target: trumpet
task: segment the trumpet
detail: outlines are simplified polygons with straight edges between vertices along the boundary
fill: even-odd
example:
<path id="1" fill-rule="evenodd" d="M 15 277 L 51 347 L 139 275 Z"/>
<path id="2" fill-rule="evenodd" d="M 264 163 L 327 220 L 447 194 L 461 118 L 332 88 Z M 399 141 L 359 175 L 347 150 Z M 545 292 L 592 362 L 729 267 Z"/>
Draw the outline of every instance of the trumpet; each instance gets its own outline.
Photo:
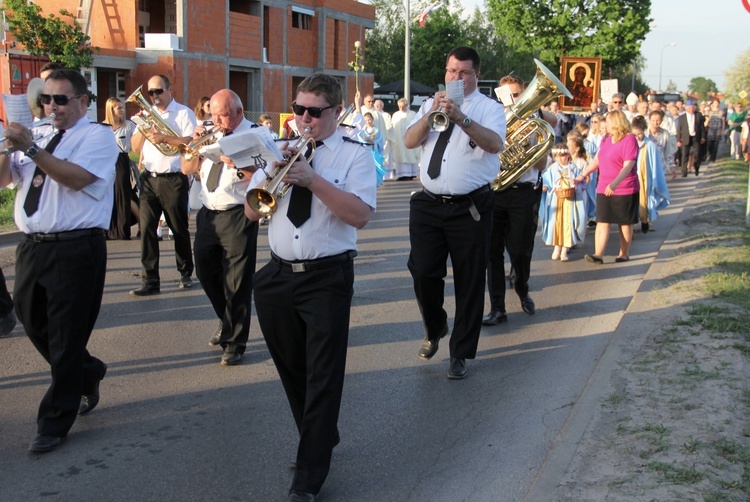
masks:
<path id="1" fill-rule="evenodd" d="M 343 110 L 337 121 L 337 127 L 341 126 L 346 118 L 353 112 L 355 108 L 355 104 L 353 103 L 352 103 Z"/>
<path id="2" fill-rule="evenodd" d="M 306 137 L 313 131 L 309 126 L 304 130 L 302 135 L 293 146 L 292 149 L 298 151 L 294 155 L 285 157 L 283 160 L 284 164 L 276 167 L 267 175 L 267 179 L 262 187 L 252 189 L 247 192 L 246 201 L 252 210 L 264 217 L 271 216 L 276 210 L 278 206 L 278 200 L 284 197 L 291 188 L 291 184 L 282 184 L 282 180 L 292 166 L 306 150 L 309 145 L 311 148 L 311 153 L 307 160 L 311 161 L 315 154 L 315 140 L 311 137 Z"/>
<path id="3" fill-rule="evenodd" d="M 32 133 L 32 141 L 36 142 L 46 138 L 51 135 L 55 133 L 54 129 L 46 134 L 44 134 L 40 131 L 41 132 L 35 132 L 35 129 L 39 129 L 52 124 L 56 115 L 52 113 L 44 119 L 38 121 L 32 125 L 31 129 Z M 8 156 L 11 152 L 12 153 L 10 148 L 4 148 L 6 149 L 0 150 L 0 154 Z M 7 137 L 0 137 L 0 143 L 4 143 L 7 139 Z"/>
<path id="4" fill-rule="evenodd" d="M 202 136 L 192 141 L 188 144 L 181 144 L 178 149 L 180 153 L 186 161 L 190 161 L 199 155 L 199 150 L 204 146 L 206 146 L 215 142 L 217 134 L 224 130 L 220 127 L 215 125 L 210 129 L 206 130 Z"/>
<path id="5" fill-rule="evenodd" d="M 442 111 L 442 108 L 439 108 L 433 112 L 429 114 L 428 119 L 428 124 L 431 129 L 439 132 L 443 132 L 448 128 L 449 124 L 449 119 L 447 115 Z"/>

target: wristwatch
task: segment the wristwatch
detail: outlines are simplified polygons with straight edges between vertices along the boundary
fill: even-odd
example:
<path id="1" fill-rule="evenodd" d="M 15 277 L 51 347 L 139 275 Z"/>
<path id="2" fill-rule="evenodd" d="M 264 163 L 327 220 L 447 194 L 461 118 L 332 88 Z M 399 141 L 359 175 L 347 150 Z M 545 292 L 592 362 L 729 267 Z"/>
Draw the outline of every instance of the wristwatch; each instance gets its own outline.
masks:
<path id="1" fill-rule="evenodd" d="M 463 119 L 462 124 L 462 128 L 465 128 L 470 126 L 472 122 L 472 120 L 467 116 Z"/>
<path id="2" fill-rule="evenodd" d="M 30 158 L 33 159 L 38 155 L 39 149 L 37 145 L 36 144 L 32 144 L 32 146 L 31 146 L 26 150 L 25 155 Z"/>

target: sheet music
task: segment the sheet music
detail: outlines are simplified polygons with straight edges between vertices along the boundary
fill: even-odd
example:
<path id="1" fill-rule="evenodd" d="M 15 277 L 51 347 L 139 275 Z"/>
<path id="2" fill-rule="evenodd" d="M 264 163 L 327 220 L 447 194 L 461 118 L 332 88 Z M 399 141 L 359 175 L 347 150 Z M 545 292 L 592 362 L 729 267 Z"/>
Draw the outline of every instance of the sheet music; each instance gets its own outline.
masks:
<path id="1" fill-rule="evenodd" d="M 263 168 L 270 166 L 275 162 L 280 161 L 283 157 L 280 150 L 273 140 L 269 130 L 265 127 L 258 127 L 242 132 L 223 137 L 217 142 L 200 149 L 200 154 L 214 162 L 220 162 L 220 155 L 229 156 L 238 168 L 254 167 Z"/>
<path id="2" fill-rule="evenodd" d="M 3 103 L 7 118 L 9 123 L 18 123 L 29 129 L 33 126 L 33 118 L 29 106 L 26 95 L 16 94 L 17 95 L 3 94 L 2 97 Z"/>
<path id="3" fill-rule="evenodd" d="M 446 98 L 451 99 L 458 107 L 462 104 L 464 99 L 465 85 L 463 80 L 447 81 L 446 84 Z"/>
<path id="4" fill-rule="evenodd" d="M 506 85 L 501 86 L 494 89 L 496 96 L 502 103 L 506 108 L 510 106 L 514 103 L 513 93 L 510 89 L 510 86 L 506 84 Z"/>

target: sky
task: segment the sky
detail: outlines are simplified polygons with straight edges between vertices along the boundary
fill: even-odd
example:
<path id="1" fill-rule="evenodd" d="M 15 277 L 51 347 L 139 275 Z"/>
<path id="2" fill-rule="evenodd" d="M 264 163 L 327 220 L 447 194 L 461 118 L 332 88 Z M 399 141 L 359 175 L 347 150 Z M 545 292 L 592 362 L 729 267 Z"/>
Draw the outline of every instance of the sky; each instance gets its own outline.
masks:
<path id="1" fill-rule="evenodd" d="M 725 77 L 723 73 L 733 65 L 740 54 L 750 49 L 750 13 L 745 9 L 741 0 L 652 0 L 651 13 L 653 27 L 642 44 L 641 53 L 645 59 L 645 67 L 641 73 L 641 79 L 653 89 L 658 89 L 661 70 L 661 87 L 665 89 L 671 79 L 680 91 L 686 90 L 691 79 L 695 77 L 704 77 L 714 81 L 720 91 L 724 90 Z M 473 12 L 476 6 L 484 9 L 484 0 L 462 0 L 466 12 Z M 674 42 L 676 46 L 667 46 Z"/>

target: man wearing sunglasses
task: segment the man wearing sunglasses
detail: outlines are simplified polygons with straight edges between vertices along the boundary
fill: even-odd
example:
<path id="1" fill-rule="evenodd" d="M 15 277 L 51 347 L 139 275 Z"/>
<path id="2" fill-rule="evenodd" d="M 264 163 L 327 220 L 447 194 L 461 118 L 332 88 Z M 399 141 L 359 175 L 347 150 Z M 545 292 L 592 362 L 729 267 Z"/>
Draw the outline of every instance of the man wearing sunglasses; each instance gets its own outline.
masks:
<path id="1" fill-rule="evenodd" d="M 453 330 L 450 340 L 450 360 L 448 379 L 462 379 L 466 374 L 465 360 L 475 358 L 481 327 L 487 256 L 492 220 L 493 194 L 489 185 L 499 171 L 498 153 L 502 151 L 507 128 L 502 105 L 479 92 L 477 88 L 481 59 L 473 48 L 459 47 L 452 50 L 446 59 L 445 83 L 462 80 L 464 89 L 463 103 L 459 106 L 442 91 L 425 101 L 406 132 L 405 143 L 406 148 L 421 148 L 420 180 L 425 188 L 411 196 L 409 226 L 411 246 L 408 267 L 413 278 L 415 293 L 427 334 L 418 353 L 420 358 L 429 359 L 437 353 L 439 341 L 449 332 L 446 312 L 443 307 L 447 257 L 451 258 L 455 285 L 456 309 Z M 430 128 L 428 117 L 439 109 L 447 116 L 450 124 L 442 133 Z"/>
<path id="2" fill-rule="evenodd" d="M 58 68 L 46 78 L 41 99 L 47 116 L 54 113 L 54 134 L 35 141 L 31 130 L 12 122 L 5 133 L 13 154 L 0 156 L 0 186 L 17 186 L 15 221 L 23 236 L 17 250 L 14 298 L 17 315 L 34 346 L 51 366 L 52 383 L 40 404 L 37 419 L 38 433 L 28 446 L 29 452 L 40 453 L 52 451 L 60 445 L 79 414 L 83 415 L 93 410 L 99 402 L 99 384 L 106 372 L 106 365 L 87 351 L 86 346 L 97 318 L 102 300 L 107 258 L 105 235 L 113 208 L 115 165 L 119 150 L 111 130 L 86 118 L 88 99 L 86 80 L 78 71 Z"/>
<path id="3" fill-rule="evenodd" d="M 153 129 L 144 134 L 139 128 L 131 140 L 133 151 L 141 153 L 144 169 L 141 175 L 142 187 L 140 197 L 142 283 L 141 287 L 130 292 L 134 296 L 145 296 L 160 293 L 159 256 L 159 243 L 156 231 L 162 211 L 166 216 L 166 220 L 174 235 L 175 254 L 177 267 L 180 274 L 179 289 L 192 288 L 191 276 L 194 268 L 188 224 L 188 177 L 181 172 L 181 155 L 165 156 L 155 145 L 165 143 L 175 147 L 191 142 L 196 124 L 196 118 L 193 110 L 173 100 L 169 79 L 162 74 L 149 78 L 147 89 L 155 112 L 176 132 L 178 136 L 167 136 Z"/>
<path id="4" fill-rule="evenodd" d="M 203 205 L 196 215 L 196 232 L 194 246 L 196 274 L 220 322 L 215 334 L 209 341 L 210 346 L 220 346 L 224 351 L 220 364 L 228 366 L 240 364 L 249 336 L 251 309 L 252 280 L 255 269 L 258 223 L 247 219 L 244 214 L 244 201 L 251 174 L 250 170 L 243 172 L 237 169 L 231 158 L 222 156 L 220 164 L 196 155 L 190 160 L 182 159 L 182 172 L 188 176 L 200 171 L 201 179 L 201 198 Z M 222 89 L 210 98 L 213 125 L 221 129 L 220 138 L 230 134 L 246 132 L 253 128 L 254 124 L 245 118 L 242 103 L 238 95 L 229 89 Z M 206 131 L 204 126 L 197 126 L 195 132 L 194 140 L 201 138 Z"/>
<path id="5" fill-rule="evenodd" d="M 258 321 L 284 387 L 300 437 L 293 480 L 287 501 L 315 501 L 329 471 L 332 451 L 340 440 L 337 425 L 343 387 L 354 274 L 353 259 L 356 254 L 357 229 L 365 227 L 376 206 L 376 171 L 371 151 L 367 147 L 341 136 L 337 130 L 337 119 L 342 109 L 342 91 L 337 78 L 319 72 L 308 77 L 299 84 L 293 108 L 298 129 L 317 142 L 312 165 L 302 157 L 290 168 L 283 181 L 292 185 L 291 191 L 278 201 L 278 208 L 269 223 L 268 237 L 273 259 L 254 275 L 255 302 Z M 251 187 L 263 185 L 267 175 L 259 169 L 252 178 Z M 254 222 L 262 217 L 246 203 L 246 215 Z"/>

